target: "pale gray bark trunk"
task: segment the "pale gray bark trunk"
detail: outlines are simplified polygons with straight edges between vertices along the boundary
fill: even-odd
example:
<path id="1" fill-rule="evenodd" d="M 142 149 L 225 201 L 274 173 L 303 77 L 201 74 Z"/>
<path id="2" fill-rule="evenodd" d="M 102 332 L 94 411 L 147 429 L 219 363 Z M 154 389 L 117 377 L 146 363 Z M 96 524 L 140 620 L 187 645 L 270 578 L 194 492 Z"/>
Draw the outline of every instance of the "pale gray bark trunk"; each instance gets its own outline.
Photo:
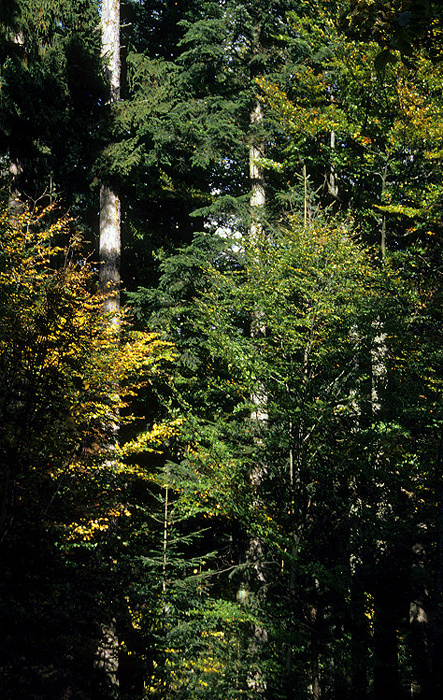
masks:
<path id="1" fill-rule="evenodd" d="M 10 178 L 9 187 L 8 208 L 12 216 L 12 222 L 15 223 L 14 214 L 18 216 L 24 212 L 24 205 L 21 197 L 19 181 L 23 173 L 23 169 L 19 162 L 15 160 L 10 162 L 9 169 Z"/>
<path id="2" fill-rule="evenodd" d="M 337 175 L 335 167 L 333 163 L 331 163 L 328 181 L 327 184 L 329 193 L 335 200 L 339 200 L 339 195 Z M 330 147 L 332 152 L 335 151 L 336 145 L 336 135 L 334 131 L 331 131 L 330 136 Z"/>
<path id="3" fill-rule="evenodd" d="M 250 205 L 250 240 L 251 246 L 259 248 L 263 237 L 263 217 L 266 200 L 264 174 L 260 159 L 263 155 L 263 145 L 257 133 L 263 119 L 263 107 L 257 99 L 250 114 L 251 134 L 249 149 Z M 250 535 L 244 553 L 246 571 L 237 594 L 237 600 L 245 605 L 252 604 L 251 592 L 258 593 L 266 586 L 265 560 L 266 556 L 264 541 L 257 535 Z M 267 680 L 260 663 L 261 651 L 268 641 L 268 634 L 265 628 L 256 624 L 251 624 L 247 651 L 249 659 L 249 671 L 247 677 L 248 697 L 265 697 L 267 693 Z M 259 435 L 262 427 L 268 419 L 266 390 L 258 377 L 255 388 L 251 395 L 252 408 L 250 416 L 257 427 L 257 447 L 261 442 Z M 258 459 L 250 470 L 249 479 L 254 491 L 254 507 L 258 512 L 262 507 L 259 493 L 266 471 L 266 466 Z M 258 338 L 266 333 L 262 309 L 256 308 L 253 312 L 251 323 L 251 337 Z"/>
<path id="4" fill-rule="evenodd" d="M 109 102 L 113 103 L 118 101 L 120 97 L 120 75 L 121 71 L 120 54 L 120 0 L 102 0 L 101 24 L 102 26 L 102 55 L 105 59 L 106 65 L 105 69 L 110 91 L 109 98 Z"/>
<path id="5" fill-rule="evenodd" d="M 249 149 L 249 175 L 251 188 L 250 201 L 250 241 L 253 246 L 259 246 L 263 236 L 263 218 L 266 201 L 264 171 L 259 159 L 263 157 L 263 145 L 254 132 L 263 120 L 263 108 L 261 103 L 257 100 L 252 110 L 250 117 L 252 132 L 251 141 Z M 268 417 L 266 409 L 266 396 L 263 388 L 259 383 L 251 398 L 254 406 L 251 416 L 254 421 L 266 421 Z M 255 309 L 251 325 L 251 337 L 258 337 L 265 334 L 266 329 L 263 320 L 263 315 L 261 309 Z"/>
<path id="6" fill-rule="evenodd" d="M 15 223 L 14 214 L 18 216 L 24 211 L 24 205 L 21 197 L 23 193 L 20 190 L 20 181 L 23 175 L 23 169 L 21 164 L 14 155 L 10 152 L 9 177 L 9 185 L 8 208 L 10 210 L 12 217 L 12 222 Z M 24 45 L 24 38 L 23 31 L 15 34 L 12 38 L 13 43 L 22 46 Z"/>
<path id="7" fill-rule="evenodd" d="M 371 372 L 372 376 L 371 397 L 372 414 L 375 419 L 382 409 L 382 399 L 383 393 L 386 387 L 387 377 L 387 371 L 386 360 L 388 351 L 387 346 L 387 335 L 381 320 L 378 317 L 372 324 L 374 335 L 371 351 Z"/>
<path id="8" fill-rule="evenodd" d="M 120 308 L 120 267 L 121 245 L 121 210 L 120 199 L 112 186 L 108 183 L 103 183 L 100 192 L 100 226 L 99 249 L 100 273 L 100 288 L 105 296 L 104 311 L 112 314 L 112 323 L 118 323 L 118 315 Z M 102 55 L 105 59 L 105 72 L 109 87 L 108 108 L 120 98 L 120 0 L 102 0 L 101 17 L 102 45 Z M 101 624 L 101 638 L 97 653 L 96 667 L 102 671 L 104 697 L 114 700 L 120 699 L 120 689 L 118 673 L 119 667 L 119 645 L 116 621 L 112 618 L 109 623 Z M 110 446 L 111 450 L 116 445 L 118 437 L 118 414 L 113 417 L 113 435 Z"/>
<path id="9" fill-rule="evenodd" d="M 251 241 L 254 243 L 259 240 L 263 232 L 262 219 L 264 209 L 266 201 L 264 172 L 260 160 L 263 156 L 263 146 L 260 139 L 253 133 L 249 150 L 249 174 L 251 186 L 250 206 L 251 208 L 251 227 L 250 231 Z M 263 107 L 259 100 L 257 100 L 252 110 L 250 117 L 251 126 L 254 131 L 263 122 Z"/>
<path id="10" fill-rule="evenodd" d="M 100 241 L 99 248 L 100 270 L 100 285 L 103 292 L 108 295 L 104 305 L 105 311 L 113 313 L 116 318 L 120 307 L 120 267 L 121 245 L 121 209 L 120 200 L 113 187 L 108 184 L 103 184 L 100 193 Z M 112 105 L 120 99 L 120 0 L 103 0 L 101 20 L 102 24 L 102 54 L 106 61 L 106 76 L 109 86 L 109 95 L 108 104 Z"/>
<path id="11" fill-rule="evenodd" d="M 120 307 L 120 272 L 121 238 L 120 230 L 121 226 L 121 210 L 120 199 L 110 186 L 102 185 L 100 193 L 100 235 L 99 248 L 100 270 L 100 287 L 106 298 L 104 305 L 105 312 L 112 312 L 116 318 Z"/>

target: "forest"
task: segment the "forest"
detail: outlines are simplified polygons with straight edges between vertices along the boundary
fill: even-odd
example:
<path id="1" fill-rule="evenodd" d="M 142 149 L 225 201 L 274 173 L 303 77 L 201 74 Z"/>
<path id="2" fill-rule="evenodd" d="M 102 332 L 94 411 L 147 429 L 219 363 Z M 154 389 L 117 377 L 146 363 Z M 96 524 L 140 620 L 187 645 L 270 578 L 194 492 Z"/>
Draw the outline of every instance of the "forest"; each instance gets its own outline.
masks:
<path id="1" fill-rule="evenodd" d="M 0 0 L 0 692 L 6 700 L 441 700 L 443 691 L 443 6 L 436 0 Z"/>

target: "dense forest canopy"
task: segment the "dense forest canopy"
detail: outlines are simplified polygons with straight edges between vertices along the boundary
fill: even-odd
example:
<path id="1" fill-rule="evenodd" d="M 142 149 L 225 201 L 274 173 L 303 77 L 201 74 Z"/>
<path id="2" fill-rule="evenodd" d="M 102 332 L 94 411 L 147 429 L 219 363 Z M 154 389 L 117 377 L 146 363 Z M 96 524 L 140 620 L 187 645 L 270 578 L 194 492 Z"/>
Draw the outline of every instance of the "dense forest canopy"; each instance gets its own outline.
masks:
<path id="1" fill-rule="evenodd" d="M 443 362 L 442 352 L 443 116 L 442 8 L 431 0 L 182 0 L 4 0 L 0 7 L 0 617 L 0 691 L 4 700 L 241 700 L 408 700 L 437 700 L 443 693 Z"/>

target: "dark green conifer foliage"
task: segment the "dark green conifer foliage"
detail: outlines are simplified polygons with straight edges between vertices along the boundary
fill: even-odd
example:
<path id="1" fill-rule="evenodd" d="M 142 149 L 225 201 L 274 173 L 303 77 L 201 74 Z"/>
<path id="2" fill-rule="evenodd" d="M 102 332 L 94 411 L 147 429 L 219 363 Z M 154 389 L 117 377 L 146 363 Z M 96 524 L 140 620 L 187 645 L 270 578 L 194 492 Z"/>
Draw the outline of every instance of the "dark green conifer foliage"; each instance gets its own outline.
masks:
<path id="1" fill-rule="evenodd" d="M 278 39 L 289 3 L 281 2 L 266 6 L 259 3 L 189 3 L 177 10 L 168 3 L 131 5 L 128 11 L 134 22 L 139 15 L 152 11 L 144 28 L 145 49 L 141 50 L 141 31 L 131 26 L 127 29 L 126 85 L 123 90 L 124 98 L 117 111 L 114 138 L 98 166 L 111 173 L 120 181 L 128 205 L 127 234 L 129 244 L 143 267 L 157 268 L 156 255 L 145 248 L 149 239 L 153 248 L 163 247 L 167 250 L 184 240 L 189 243 L 193 233 L 201 228 L 202 218 L 188 218 L 192 210 L 205 217 L 213 213 L 218 217 L 241 213 L 246 227 L 248 215 L 246 203 L 250 187 L 248 162 L 250 141 L 260 135 L 252 133 L 250 125 L 251 110 L 258 91 L 254 77 L 280 70 L 288 59 L 286 48 Z M 272 124 L 267 122 L 258 128 L 266 132 L 271 151 L 276 146 Z M 127 283 L 131 289 L 137 286 L 137 265 L 128 270 Z M 161 31 L 165 42 L 154 42 Z M 178 39 L 172 51 L 171 36 Z"/>
<path id="2" fill-rule="evenodd" d="M 97 6 L 85 0 L 7 0 L 0 6 L 0 145 L 4 170 L 14 165 L 18 188 L 33 199 L 58 196 L 85 215 L 90 180 L 108 172 L 125 200 L 123 279 L 137 326 L 160 332 L 176 345 L 165 369 L 147 377 L 135 400 L 136 422 L 121 429 L 122 440 L 154 434 L 144 452 L 121 448 L 119 469 L 104 462 L 97 444 L 102 423 L 87 401 L 97 381 L 100 396 L 107 370 L 91 371 L 90 358 L 106 359 L 100 348 L 81 355 L 98 336 L 93 322 L 87 335 L 79 294 L 72 296 L 45 260 L 59 239 L 51 234 L 41 254 L 24 226 L 11 241 L 26 236 L 21 272 L 2 247 L 1 331 L 0 454 L 3 475 L 20 462 L 12 491 L 2 480 L 3 544 L 0 554 L 0 615 L 5 634 L 0 641 L 0 687 L 6 699 L 105 700 L 107 692 L 93 663 L 107 622 L 118 637 L 120 700 L 264 697 L 268 700 L 352 700 L 441 696 L 443 555 L 441 292 L 442 73 L 439 58 L 440 12 L 435 2 L 305 2 L 133 0 L 123 6 L 124 77 L 121 102 L 110 110 L 102 102 Z M 247 240 L 251 222 L 248 164 L 251 143 L 260 143 L 266 183 L 266 210 L 257 240 Z M 86 461 L 64 474 L 67 453 L 79 447 Z M 244 554 L 254 537 L 267 554 L 259 563 Z M 64 337 L 73 307 L 79 311 L 79 331 Z M 46 284 L 24 285 L 35 263 Z M 252 127 L 251 112 L 262 99 L 263 119 Z M 80 277 L 90 268 L 79 259 L 68 269 Z M 67 406 L 85 404 L 74 427 Z M 253 421 L 260 396 L 268 420 Z M 256 484 L 249 478 L 256 464 L 267 465 Z M 250 333 L 258 308 L 264 333 Z M 43 372 L 38 363 L 42 346 L 50 355 Z M 383 229 L 386 249 L 378 254 Z M 104 407 L 116 399 L 105 392 Z"/>
<path id="3" fill-rule="evenodd" d="M 83 212 L 91 178 L 91 169 L 99 147 L 100 102 L 104 94 L 101 75 L 100 40 L 98 31 L 99 17 L 95 3 L 84 0 L 61 0 L 41 3 L 30 0 L 19 4 L 9 18 L 12 22 L 3 26 L 2 73 L 2 88 L 0 98 L 1 122 L 0 141 L 3 157 L 14 164 L 17 172 L 13 185 L 18 192 L 32 201 L 44 200 L 45 205 L 57 196 L 71 204 L 82 203 Z"/>

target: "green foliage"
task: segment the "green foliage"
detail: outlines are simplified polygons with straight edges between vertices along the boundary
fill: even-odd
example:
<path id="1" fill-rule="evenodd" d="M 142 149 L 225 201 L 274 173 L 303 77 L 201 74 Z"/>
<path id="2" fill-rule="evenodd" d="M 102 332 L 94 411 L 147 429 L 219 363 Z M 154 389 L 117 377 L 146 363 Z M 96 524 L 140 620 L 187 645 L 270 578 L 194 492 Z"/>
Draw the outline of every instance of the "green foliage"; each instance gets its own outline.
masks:
<path id="1" fill-rule="evenodd" d="M 0 216 L 0 496 L 0 611 L 6 632 L 0 641 L 0 675 L 8 700 L 36 696 L 101 700 L 112 694 L 96 655 L 112 629 L 119 638 L 110 659 L 119 664 L 120 698 L 303 698 L 318 695 L 327 698 L 403 696 L 416 688 L 426 697 L 441 691 L 442 472 L 441 245 L 442 76 L 439 58 L 440 10 L 433 2 L 193 2 L 133 1 L 124 5 L 122 100 L 111 107 L 103 105 L 97 6 L 88 0 L 30 1 L 0 7 L 1 142 L 4 164 L 16 172 L 10 204 L 19 190 L 36 201 L 53 175 L 49 197 L 73 203 L 86 223 L 90 180 L 111 180 L 125 202 L 123 278 L 132 313 L 111 324 L 97 291 L 96 272 L 72 220 L 15 206 Z M 259 142 L 264 151 L 258 162 L 266 174 L 266 211 L 253 241 L 247 236 L 251 226 L 249 148 Z M 260 98 L 265 116 L 258 126 L 251 125 L 251 108 Z"/>
<path id="2" fill-rule="evenodd" d="M 382 71 L 390 61 L 396 60 L 396 52 L 400 52 L 406 64 L 417 47 L 425 47 L 431 50 L 435 59 L 441 60 L 439 46 L 442 28 L 442 17 L 440 3 L 432 0 L 396 0 L 387 2 L 380 0 L 368 3 L 353 0 L 342 4 L 342 12 L 340 23 L 342 29 L 355 38 L 369 40 L 374 40 L 384 49 L 378 54 L 376 66 Z"/>
<path id="3" fill-rule="evenodd" d="M 265 541 L 273 560 L 283 559 L 290 566 L 296 563 L 287 552 L 295 531 L 304 530 L 309 510 L 321 501 L 323 478 L 335 468 L 331 439 L 338 447 L 355 419 L 356 409 L 350 392 L 355 378 L 355 352 L 359 341 L 349 336 L 368 300 L 374 275 L 369 259 L 355 245 L 345 227 L 300 229 L 294 224 L 287 231 L 274 233 L 259 249 L 246 247 L 233 255 L 232 242 L 219 240 L 215 249 L 224 245 L 224 253 L 213 253 L 214 266 L 203 268 L 204 275 L 188 285 L 183 265 L 188 261 L 188 272 L 201 273 L 201 265 L 192 266 L 191 248 L 164 263 L 163 286 L 170 292 L 157 297 L 164 305 L 158 315 L 175 336 L 180 357 L 172 398 L 184 412 L 182 432 L 188 446 L 177 473 L 187 470 L 190 488 L 184 488 L 181 479 L 173 481 L 177 467 L 171 467 L 170 483 L 177 494 L 173 512 L 192 519 L 203 517 L 211 533 L 223 517 L 238 531 L 231 547 L 231 558 L 242 537 L 255 536 Z M 247 688 L 248 666 L 257 662 L 263 669 L 262 648 L 253 663 L 246 630 L 263 618 L 269 631 L 269 655 L 286 634 L 289 644 L 302 644 L 295 630 L 296 621 L 280 619 L 281 596 L 273 593 L 269 605 L 258 597 L 250 611 L 244 611 L 246 629 L 237 629 L 238 677 Z M 223 653 L 223 637 L 213 654 L 218 672 L 210 682 L 201 668 L 197 679 L 209 684 L 208 693 L 225 692 L 223 679 L 230 671 Z M 269 426 L 255 426 L 248 416 L 254 405 L 251 399 L 258 385 L 266 398 Z M 175 687 L 189 683 L 187 666 L 180 668 L 180 659 L 194 657 L 189 642 L 182 641 L 181 652 L 173 664 Z M 266 462 L 266 476 L 259 487 L 260 508 L 248 475 L 260 459 Z M 256 308 L 267 331 L 263 336 L 250 337 L 250 320 Z M 244 577 L 245 568 L 232 569 L 233 579 L 226 591 L 232 598 Z M 288 460 L 290 451 L 298 465 L 297 488 L 291 492 Z M 206 629 L 196 610 L 188 611 L 187 629 Z M 134 297 L 142 310 L 149 298 L 151 305 L 157 296 L 143 293 Z M 209 253 L 206 238 L 195 242 L 193 252 Z M 187 376 L 189 350 L 195 358 Z M 296 564 L 301 573 L 307 565 L 307 559 Z M 181 297 L 181 304 L 168 302 Z M 225 605 L 223 596 L 215 605 Z M 258 428 L 261 442 L 255 442 Z M 287 586 L 284 576 L 279 585 Z M 296 663 L 303 664 L 303 653 Z M 216 601 L 214 592 L 209 600 Z"/>
<path id="4" fill-rule="evenodd" d="M 105 93 L 101 77 L 100 36 L 97 30 L 99 19 L 96 3 L 83 0 L 60 0 L 56 2 L 39 2 L 29 0 L 22 2 L 13 18 L 12 26 L 3 26 L 4 46 L 1 55 L 1 67 L 2 79 L 0 95 L 1 128 L 0 133 L 0 146 L 3 158 L 10 158 L 20 171 L 13 185 L 22 195 L 34 201 L 46 197 L 45 204 L 56 196 L 71 204 L 81 198 L 84 204 L 88 191 L 91 168 L 99 146 L 99 104 Z"/>
<path id="5" fill-rule="evenodd" d="M 424 236 L 438 228 L 438 217 L 434 217 L 434 202 L 439 198 L 441 177 L 437 154 L 441 144 L 441 79 L 436 76 L 439 72 L 426 50 L 417 55 L 413 68 L 398 61 L 387 65 L 382 76 L 374 63 L 379 48 L 375 42 L 356 42 L 339 34 L 329 4 L 318 3 L 318 17 L 314 23 L 310 17 L 293 14 L 287 41 L 305 45 L 306 59 L 296 72 L 291 86 L 286 88 L 284 74 L 276 82 L 260 79 L 259 84 L 264 94 L 264 99 L 290 138 L 277 160 L 281 171 L 298 194 L 297 206 L 300 210 L 301 168 L 300 161 L 304 161 L 310 181 L 307 190 L 309 217 L 315 217 L 315 190 L 323 205 L 342 211 L 351 209 L 367 240 L 374 242 L 386 237 L 388 246 L 394 248 L 407 245 L 409 236 Z M 397 218 L 399 214 L 413 217 L 412 222 Z"/>
<path id="6" fill-rule="evenodd" d="M 400 578 L 390 570 L 395 565 L 413 591 L 421 586 L 405 555 L 421 521 L 436 518 L 424 500 L 436 472 L 423 470 L 423 459 L 435 462 L 438 445 L 438 389 L 426 333 L 435 334 L 434 320 L 424 321 L 422 304 L 438 305 L 438 285 L 423 277 L 440 255 L 432 245 L 395 254 L 380 268 L 371 252 L 358 245 L 351 221 L 299 226 L 297 217 L 253 246 L 239 239 L 199 237 L 187 248 L 162 263 L 163 276 L 158 291 L 141 290 L 133 299 L 142 318 L 167 330 L 176 343 L 179 356 L 173 383 L 163 399 L 183 416 L 176 451 L 184 456 L 169 472 L 176 516 L 208 525 L 207 548 L 222 529 L 236 533 L 212 563 L 215 573 L 227 556 L 233 565 L 230 581 L 207 590 L 208 601 L 216 605 L 231 604 L 249 577 L 252 595 L 245 616 L 246 629 L 237 628 L 239 676 L 248 687 L 248 667 L 257 662 L 277 695 L 285 683 L 302 694 L 309 681 L 311 634 L 321 634 L 323 654 L 340 662 L 343 674 L 324 678 L 324 692 L 333 698 L 335 683 L 345 682 L 357 637 L 352 615 L 363 615 L 363 624 L 380 624 L 370 601 L 382 605 L 386 578 L 400 595 Z M 167 665 L 174 673 L 171 691 L 189 683 L 189 666 L 181 664 L 184 655 L 200 669 L 197 678 L 209 683 L 208 695 L 219 693 L 226 673 L 222 640 L 213 654 L 224 670 L 209 680 L 192 647 L 192 629 L 204 630 L 206 624 L 195 606 L 177 629 L 180 641 Z M 264 585 L 254 582 L 254 566 L 240 557 L 249 538 L 262 542 L 266 552 Z M 249 644 L 251 625 L 267 629 L 267 644 L 259 644 L 254 663 Z M 345 612 L 357 584 L 367 592 L 368 607 Z M 291 650 L 291 671 L 281 669 L 282 646 Z M 375 359 L 382 352 L 386 379 L 377 379 Z M 251 419 L 261 399 L 267 422 Z M 250 332 L 258 315 L 261 332 Z M 368 641 L 368 653 L 383 653 Z M 250 480 L 257 469 L 262 474 L 258 483 Z M 412 652 L 407 643 L 404 649 L 406 662 Z M 374 405 L 374 385 L 381 407 Z M 280 670 L 275 678 L 267 665 Z M 406 630 L 404 618 L 397 620 L 402 630 Z M 189 486 L 182 485 L 183 469 Z M 309 621 L 314 609 L 318 622 Z M 385 334 L 380 346 L 380 326 Z"/>

